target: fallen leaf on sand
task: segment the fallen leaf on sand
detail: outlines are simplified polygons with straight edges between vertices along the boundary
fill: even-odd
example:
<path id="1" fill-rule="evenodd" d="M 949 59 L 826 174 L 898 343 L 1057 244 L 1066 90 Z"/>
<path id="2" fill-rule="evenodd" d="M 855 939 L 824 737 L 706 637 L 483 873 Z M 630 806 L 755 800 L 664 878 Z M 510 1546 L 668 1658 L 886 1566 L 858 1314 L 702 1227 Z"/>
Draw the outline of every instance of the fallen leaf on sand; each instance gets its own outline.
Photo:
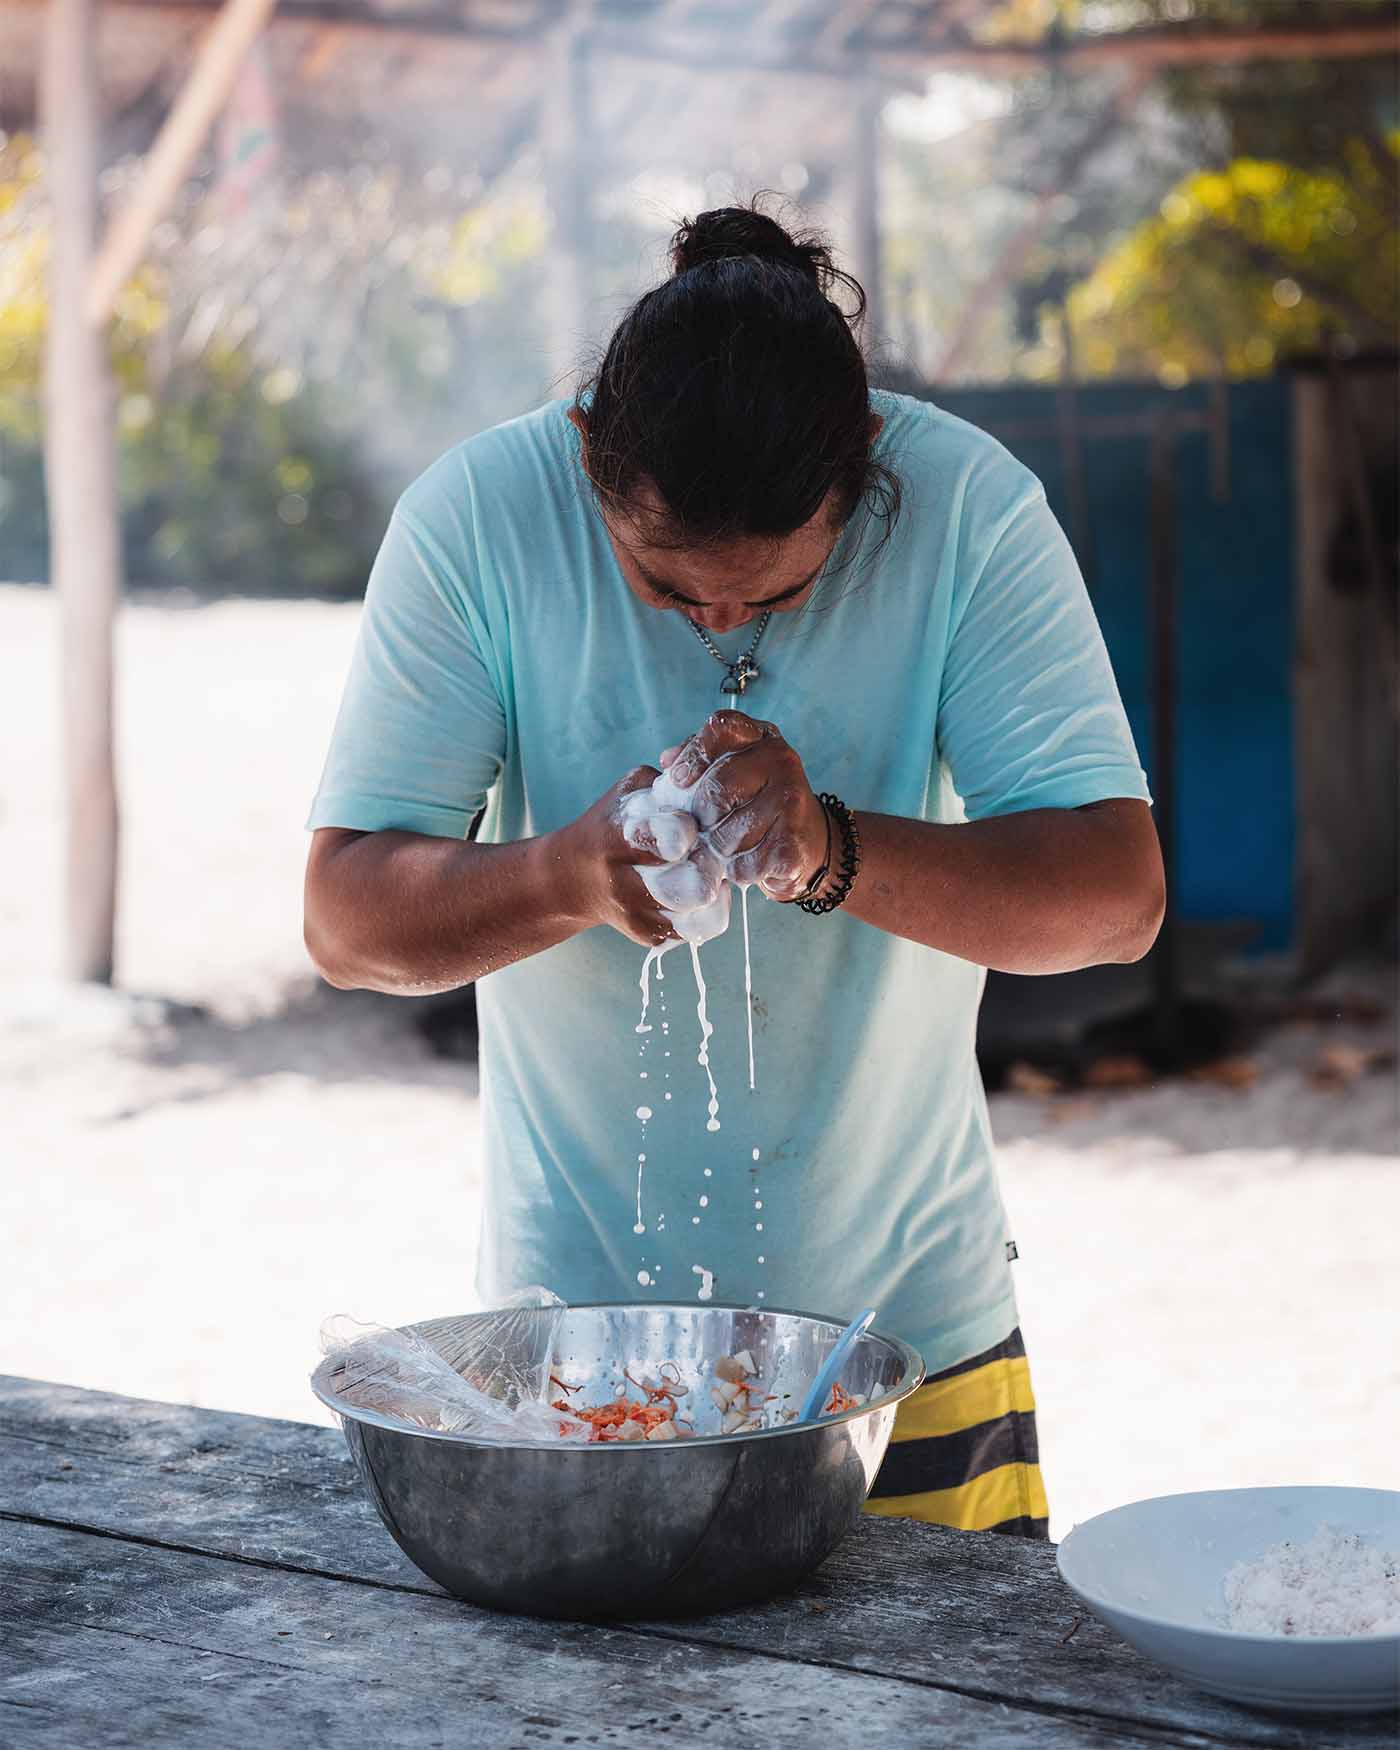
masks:
<path id="1" fill-rule="evenodd" d="M 1101 1108 L 1101 1102 L 1096 1098 L 1084 1096 L 1070 1096 L 1053 1102 L 1048 1109 L 1048 1118 L 1052 1124 L 1064 1124 L 1095 1116 Z"/>
<path id="2" fill-rule="evenodd" d="M 1056 1077 L 1024 1061 L 1016 1061 L 1006 1071 L 1005 1085 L 1008 1091 L 1031 1096 L 1045 1096 L 1059 1092 L 1063 1085 Z"/>
<path id="3" fill-rule="evenodd" d="M 1394 1066 L 1396 1053 L 1388 1049 L 1358 1046 L 1342 1043 L 1326 1046 L 1319 1054 L 1308 1071 L 1309 1079 L 1315 1086 L 1330 1089 L 1337 1089 L 1349 1086 L 1370 1072 Z"/>
<path id="4" fill-rule="evenodd" d="M 1152 1071 L 1142 1059 L 1134 1054 L 1102 1057 L 1087 1067 L 1083 1076 L 1084 1086 L 1101 1089 L 1148 1087 L 1154 1080 Z"/>
<path id="5" fill-rule="evenodd" d="M 1194 1082 L 1215 1085 L 1239 1091 L 1243 1091 L 1253 1087 L 1259 1078 L 1260 1068 L 1257 1060 L 1244 1056 L 1230 1056 L 1197 1066 L 1188 1072 L 1188 1079 Z"/>

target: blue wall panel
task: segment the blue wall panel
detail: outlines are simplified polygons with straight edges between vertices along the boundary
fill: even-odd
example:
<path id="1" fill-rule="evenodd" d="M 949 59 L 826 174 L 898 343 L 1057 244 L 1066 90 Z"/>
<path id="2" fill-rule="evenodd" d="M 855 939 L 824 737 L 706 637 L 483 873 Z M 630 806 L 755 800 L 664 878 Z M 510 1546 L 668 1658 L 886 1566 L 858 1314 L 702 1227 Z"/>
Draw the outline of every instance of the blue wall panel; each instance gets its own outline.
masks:
<path id="1" fill-rule="evenodd" d="M 1178 823 L 1178 905 L 1182 916 L 1198 920 L 1254 920 L 1259 949 L 1284 949 L 1292 936 L 1294 829 L 1292 765 L 1293 538 L 1290 383 L 1283 378 L 1232 386 L 1229 395 L 1230 497 L 1219 505 L 1210 496 L 1210 442 L 1203 432 L 1184 433 L 1177 439 L 1177 535 L 1179 568 Z M 1094 541 L 1094 601 L 1144 761 L 1151 775 L 1147 438 L 1086 434 L 1082 443 Z M 1067 529 L 1070 525 L 1059 447 L 1053 437 L 1017 435 L 1006 427 L 1055 417 L 1054 391 L 1011 388 L 939 394 L 939 405 L 995 433 L 1044 480 L 1051 503 Z M 1206 391 L 1115 384 L 1085 389 L 1079 399 L 1081 417 L 1206 409 Z"/>

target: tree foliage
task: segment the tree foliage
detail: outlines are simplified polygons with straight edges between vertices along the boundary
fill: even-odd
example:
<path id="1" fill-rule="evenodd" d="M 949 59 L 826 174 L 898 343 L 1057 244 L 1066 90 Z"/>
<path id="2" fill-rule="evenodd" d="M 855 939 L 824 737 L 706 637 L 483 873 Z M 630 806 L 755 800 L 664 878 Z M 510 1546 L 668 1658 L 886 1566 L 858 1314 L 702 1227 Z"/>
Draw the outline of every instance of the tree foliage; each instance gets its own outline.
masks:
<path id="1" fill-rule="evenodd" d="M 336 170 L 282 171 L 253 203 L 231 207 L 209 173 L 196 180 L 174 215 L 157 229 L 147 261 L 120 295 L 111 331 L 127 575 L 135 583 L 348 595 L 361 589 L 395 489 L 449 443 L 515 411 L 539 391 L 541 345 L 530 346 L 536 262 L 548 236 L 537 191 L 528 185 L 484 201 L 453 177 L 414 166 L 351 161 Z M 40 382 L 47 317 L 44 289 L 48 236 L 42 154 L 31 139 L 19 135 L 0 144 L 0 576 L 46 575 Z M 108 169 L 103 187 L 118 197 L 138 166 L 133 159 Z"/>
<path id="2" fill-rule="evenodd" d="M 1358 141 L 1344 154 L 1350 173 L 1305 170 L 1281 162 L 1244 158 L 1184 178 L 1162 201 L 1160 212 L 1109 252 L 1069 296 L 1082 369 L 1106 377 L 1145 371 L 1177 384 L 1202 374 L 1252 375 L 1267 372 L 1280 358 L 1340 341 L 1349 350 L 1392 343 L 1400 285 L 1400 240 L 1395 221 L 1395 147 L 1384 166 Z"/>
<path id="3" fill-rule="evenodd" d="M 1376 58 L 1194 65 L 1163 72 L 1123 118 L 1116 137 L 1056 191 L 1057 173 L 1123 76 L 1070 76 L 1051 70 L 1025 77 L 1003 122 L 983 132 L 960 166 L 914 170 L 926 193 L 945 206 L 969 253 L 950 260 L 942 279 L 959 278 L 971 298 L 984 294 L 969 259 L 987 269 L 1042 192 L 1054 192 L 1053 221 L 1025 252 L 1014 282 L 994 289 L 999 309 L 985 322 L 970 373 L 982 377 L 1059 375 L 1064 350 L 1066 305 L 1077 341 L 1076 368 L 1088 375 L 1156 374 L 1173 383 L 1203 372 L 1257 373 L 1284 356 L 1325 342 L 1347 348 L 1395 345 L 1397 231 L 1396 94 L 1392 61 Z M 973 20 L 982 39 L 1040 42 L 1086 30 L 1109 33 L 1146 28 L 1321 26 L 1395 14 L 1391 0 L 1347 0 L 1345 5 L 1269 0 L 1001 0 Z M 911 278 L 927 287 L 934 264 L 925 249 Z M 900 264 L 911 253 L 907 236 L 889 245 Z M 929 312 L 939 327 L 957 319 L 941 309 Z M 966 211 L 974 188 L 980 213 Z"/>
<path id="4" fill-rule="evenodd" d="M 390 116 L 289 96 L 282 161 L 249 195 L 230 201 L 210 155 L 154 237 L 145 266 L 123 293 L 111 332 L 129 575 L 136 581 L 349 591 L 360 585 L 394 490 L 450 443 L 538 401 L 551 390 L 551 238 L 540 160 L 527 118 L 504 130 L 491 163 L 461 162 L 454 116 Z M 1056 377 L 1070 335 L 1082 375 L 1254 374 L 1300 348 L 1391 344 L 1397 286 L 1397 119 L 1392 65 L 1381 59 L 1191 66 L 1159 74 L 1113 127 L 1124 69 L 1071 72 L 1053 64 L 1001 84 L 945 72 L 934 79 L 921 133 L 887 125 L 884 170 L 884 332 L 894 358 L 929 376 L 968 307 L 986 316 L 959 371 L 986 379 Z M 44 538 L 39 396 L 47 232 L 42 155 L 31 140 L 0 137 L 0 574 L 42 574 Z M 1389 0 L 992 0 L 964 15 L 981 40 L 1039 42 L 1075 32 L 1321 22 L 1394 13 Z M 638 229 L 637 164 L 611 158 L 590 142 L 591 321 L 619 312 L 654 270 L 659 228 Z M 793 164 L 762 165 L 739 131 L 723 148 L 691 149 L 683 129 L 654 151 L 716 205 L 719 184 L 755 186 L 765 171 L 814 202 L 842 168 L 798 137 L 781 142 Z M 134 154 L 108 165 L 102 187 L 117 202 L 140 166 Z"/>

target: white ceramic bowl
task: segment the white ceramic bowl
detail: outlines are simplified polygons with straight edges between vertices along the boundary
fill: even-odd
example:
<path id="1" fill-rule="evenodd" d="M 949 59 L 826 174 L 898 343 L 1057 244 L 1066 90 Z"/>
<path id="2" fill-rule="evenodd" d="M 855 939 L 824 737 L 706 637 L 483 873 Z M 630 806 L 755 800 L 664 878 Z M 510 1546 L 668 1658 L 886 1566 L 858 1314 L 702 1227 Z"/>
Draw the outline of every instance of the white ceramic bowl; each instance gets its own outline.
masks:
<path id="1" fill-rule="evenodd" d="M 1114 1509 L 1074 1528 L 1058 1548 L 1061 1577 L 1090 1610 L 1142 1653 L 1204 1691 L 1256 1707 L 1320 1714 L 1377 1712 L 1400 1706 L 1400 1634 L 1313 1637 L 1248 1634 L 1224 1628 L 1224 1575 L 1237 1562 L 1254 1560 L 1282 1540 L 1306 1541 L 1324 1524 L 1374 1540 L 1385 1549 L 1400 1549 L 1400 1493 L 1358 1488 L 1282 1487 L 1203 1492 L 1155 1498 Z"/>

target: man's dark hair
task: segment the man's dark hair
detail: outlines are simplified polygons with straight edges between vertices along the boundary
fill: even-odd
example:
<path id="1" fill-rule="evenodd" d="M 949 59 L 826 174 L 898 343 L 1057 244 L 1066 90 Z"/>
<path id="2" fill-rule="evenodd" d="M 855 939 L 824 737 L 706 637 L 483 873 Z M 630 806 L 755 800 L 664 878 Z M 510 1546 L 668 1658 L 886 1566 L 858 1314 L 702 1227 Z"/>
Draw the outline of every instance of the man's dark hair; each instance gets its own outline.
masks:
<path id="1" fill-rule="evenodd" d="M 757 205 L 720 208 L 683 222 L 671 242 L 672 276 L 642 297 L 623 318 L 576 403 L 586 425 L 588 475 L 603 509 L 645 519 L 638 490 L 651 486 L 665 504 L 664 526 L 647 529 L 649 541 L 691 548 L 751 536 L 783 537 L 806 524 L 832 493 L 835 521 L 843 527 L 862 503 L 891 528 L 901 503 L 898 478 L 871 456 L 869 384 L 858 335 L 865 313 L 865 294 L 855 278 L 835 267 L 829 247 L 814 233 L 793 234 Z M 839 286 L 850 296 L 851 311 L 843 311 L 830 295 Z"/>

